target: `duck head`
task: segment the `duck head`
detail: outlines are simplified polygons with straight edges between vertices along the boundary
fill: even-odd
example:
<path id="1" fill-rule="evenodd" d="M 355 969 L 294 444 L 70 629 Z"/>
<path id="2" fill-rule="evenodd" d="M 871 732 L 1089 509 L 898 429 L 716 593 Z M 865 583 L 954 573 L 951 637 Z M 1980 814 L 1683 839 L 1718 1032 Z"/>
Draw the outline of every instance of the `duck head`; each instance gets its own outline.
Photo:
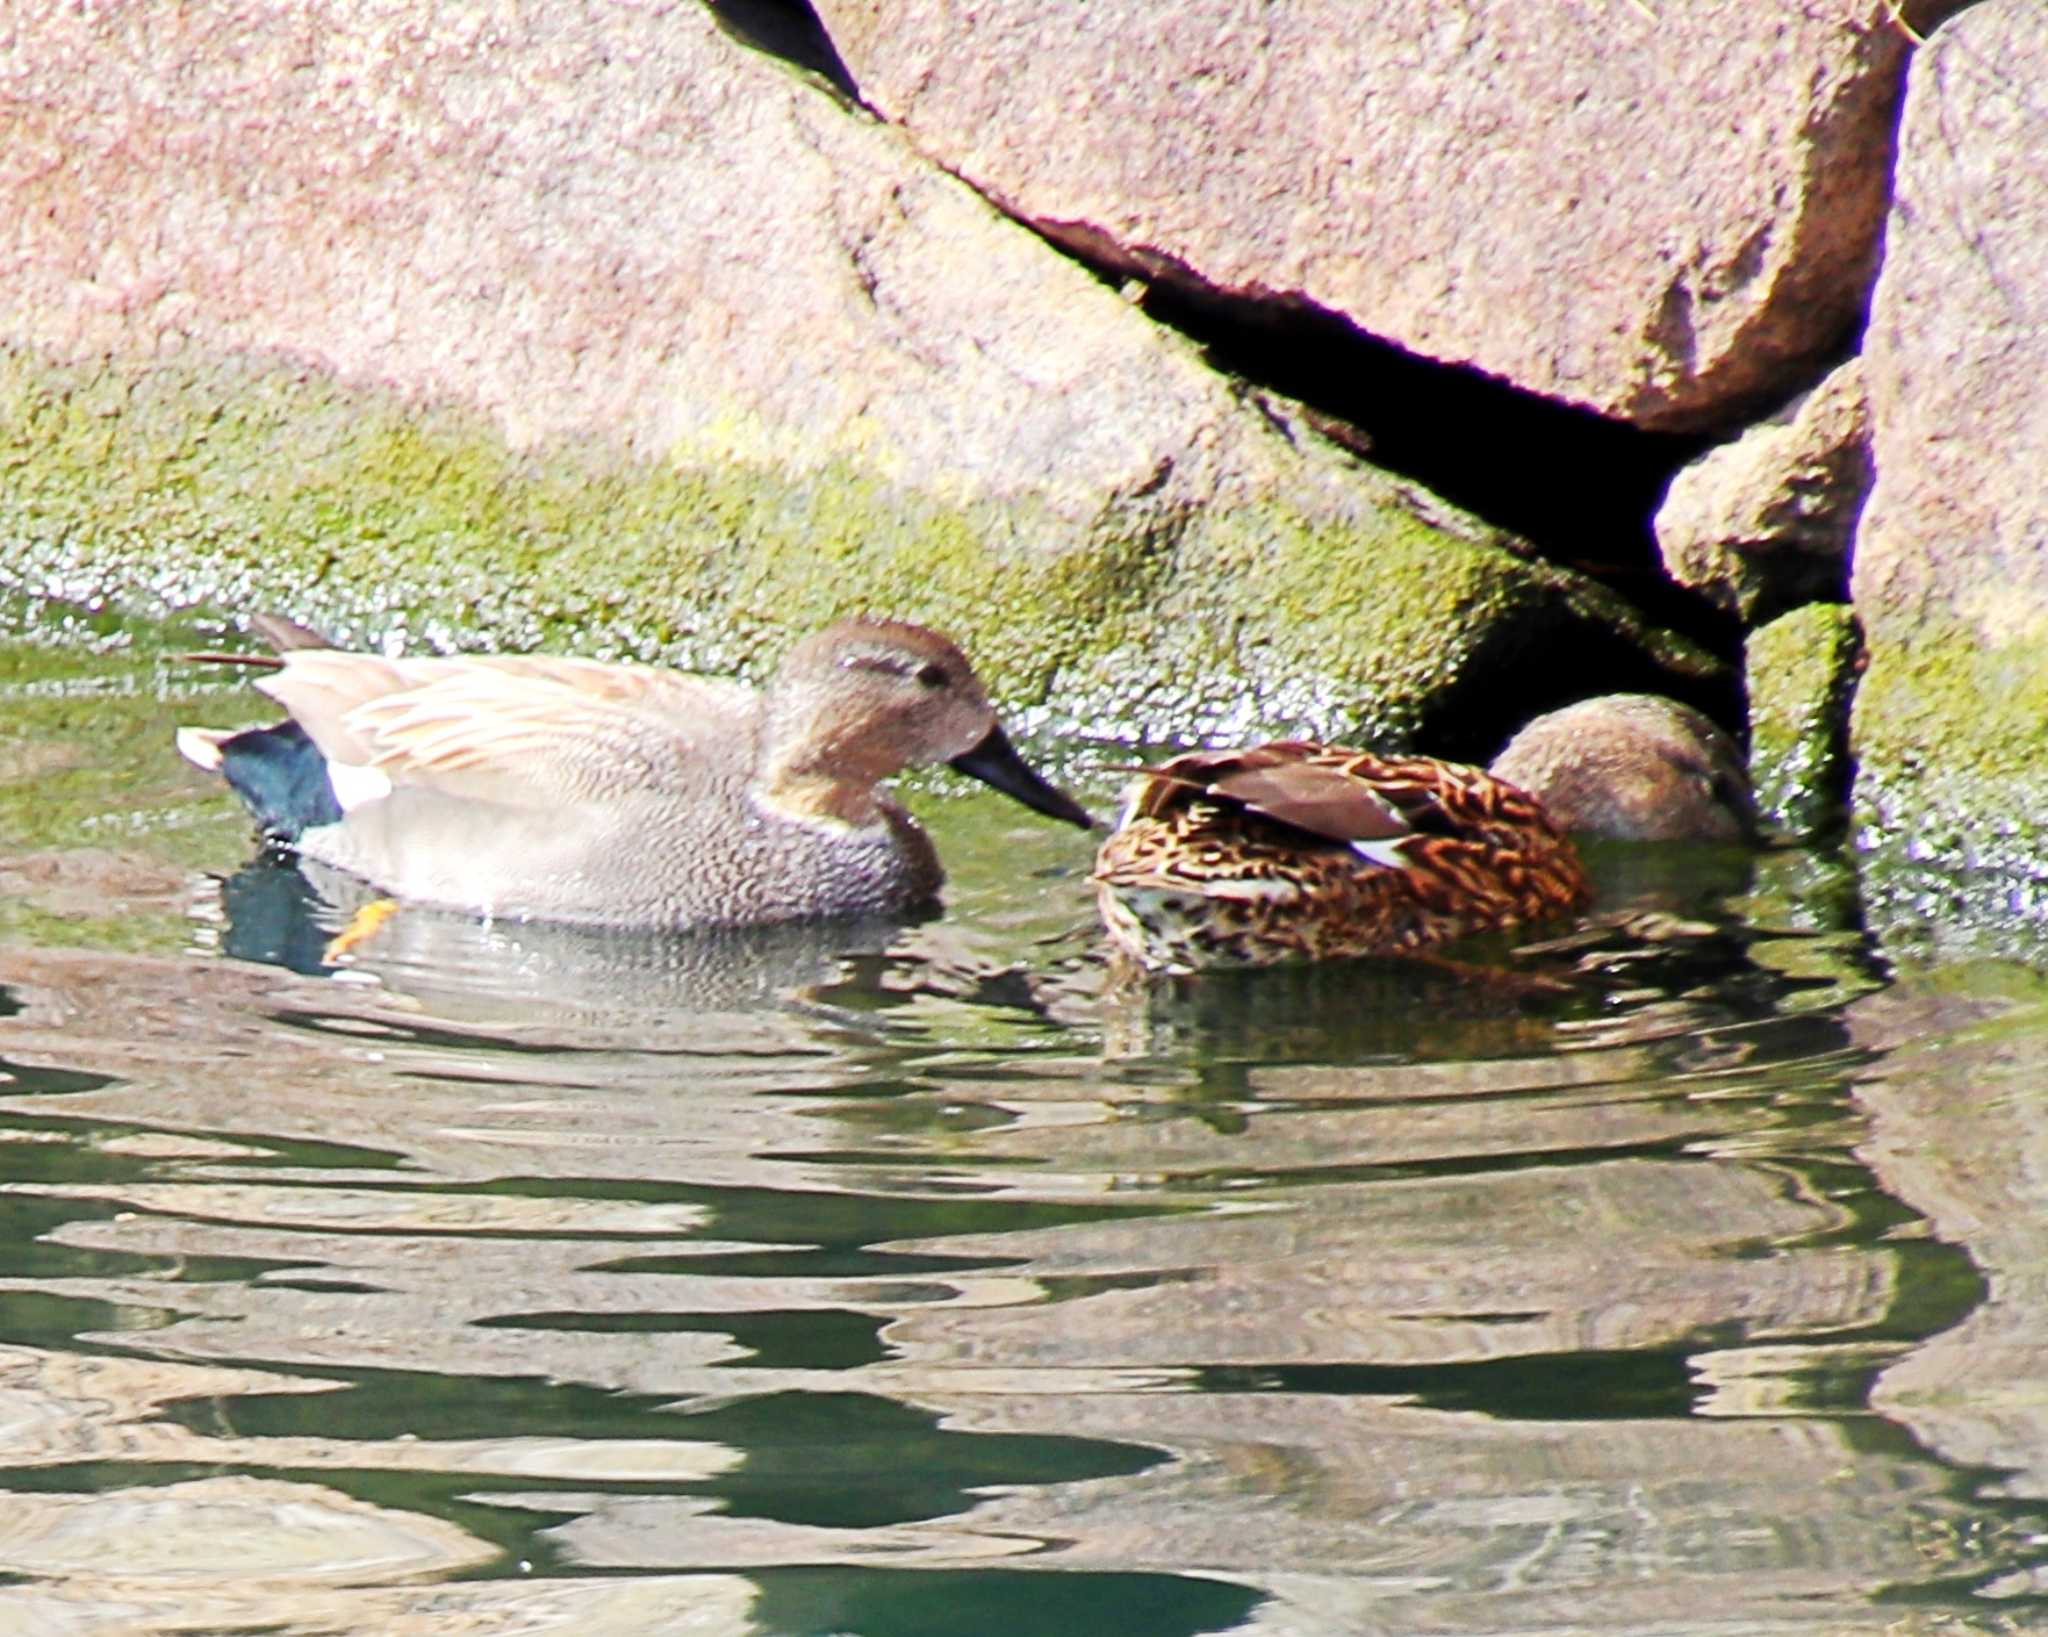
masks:
<path id="1" fill-rule="evenodd" d="M 802 640 L 785 658 L 768 693 L 768 763 L 774 780 L 817 778 L 866 786 L 913 766 L 945 763 L 1048 816 L 1089 829 L 1095 821 L 1078 802 L 1043 778 L 1024 761 L 1003 731 L 978 677 L 957 646 L 935 631 L 907 622 L 859 617 L 840 622 Z"/>
<path id="2" fill-rule="evenodd" d="M 1573 831 L 1625 840 L 1747 841 L 1756 838 L 1757 813 L 1742 755 L 1732 739 L 1699 711 L 1659 696 L 1620 693 L 1587 700 L 1535 719 L 1511 740 L 1489 767 L 1492 774 L 1536 796 L 1557 823 Z"/>

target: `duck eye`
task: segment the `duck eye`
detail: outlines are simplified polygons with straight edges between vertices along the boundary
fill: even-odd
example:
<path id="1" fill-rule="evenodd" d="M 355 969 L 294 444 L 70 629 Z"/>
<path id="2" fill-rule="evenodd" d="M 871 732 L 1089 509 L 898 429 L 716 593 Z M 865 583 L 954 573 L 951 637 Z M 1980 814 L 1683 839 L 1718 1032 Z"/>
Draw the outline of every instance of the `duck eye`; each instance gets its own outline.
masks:
<path id="1" fill-rule="evenodd" d="M 937 662 L 927 662 L 918 666 L 914 674 L 918 684 L 927 689 L 939 689 L 950 685 L 951 679 L 945 668 Z"/>

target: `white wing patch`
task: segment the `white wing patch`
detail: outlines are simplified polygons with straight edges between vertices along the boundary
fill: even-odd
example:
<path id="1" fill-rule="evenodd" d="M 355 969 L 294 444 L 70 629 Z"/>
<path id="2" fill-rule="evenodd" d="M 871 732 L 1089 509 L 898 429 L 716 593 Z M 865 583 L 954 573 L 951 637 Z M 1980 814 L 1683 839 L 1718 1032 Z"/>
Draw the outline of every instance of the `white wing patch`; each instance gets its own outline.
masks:
<path id="1" fill-rule="evenodd" d="M 345 815 L 370 802 L 388 797 L 393 788 L 391 778 L 379 768 L 328 761 L 327 766 L 328 779 L 337 803 Z"/>
<path id="2" fill-rule="evenodd" d="M 181 755 L 198 768 L 211 773 L 220 773 L 224 758 L 221 747 L 225 740 L 232 736 L 232 730 L 217 730 L 191 726 L 181 726 L 176 729 L 175 738 L 176 747 Z"/>

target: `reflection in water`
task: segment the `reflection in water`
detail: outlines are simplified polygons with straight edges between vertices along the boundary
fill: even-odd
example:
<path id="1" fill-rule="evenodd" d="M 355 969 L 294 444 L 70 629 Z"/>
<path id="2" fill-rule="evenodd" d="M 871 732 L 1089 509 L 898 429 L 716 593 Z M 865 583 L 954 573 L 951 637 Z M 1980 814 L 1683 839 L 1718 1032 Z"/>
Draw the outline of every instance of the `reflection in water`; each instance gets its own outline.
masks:
<path id="1" fill-rule="evenodd" d="M 0 1420 L 4 1629 L 935 1633 L 2021 1630 L 2042 1618 L 2048 1207 L 2034 1181 L 2048 998 L 2033 975 L 1997 966 L 1890 978 L 1865 944 L 1838 867 L 1805 853 L 1602 852 L 1603 921 L 1534 948 L 1457 951 L 1468 967 L 1376 963 L 1173 984 L 1117 981 L 1071 929 L 1087 917 L 1084 855 L 976 798 L 933 810 L 955 883 L 948 916 L 930 923 L 626 941 L 404 911 L 339 963 L 324 958 L 352 889 L 259 863 L 201 890 L 170 943 L 17 939 L 0 953 Z"/>
<path id="2" fill-rule="evenodd" d="M 778 1005 L 793 992 L 822 983 L 851 955 L 880 952 L 911 920 L 877 918 L 675 933 L 624 933 L 523 921 L 491 921 L 409 905 L 343 954 L 331 949 L 354 913 L 380 896 L 353 878 L 310 861 L 300 865 L 264 853 L 226 879 L 221 890 L 223 953 L 313 976 L 349 970 L 439 1016 L 486 1023 L 536 1022 L 535 1002 L 544 996 L 549 1022 L 631 1021 L 675 1013 L 745 1012 Z"/>

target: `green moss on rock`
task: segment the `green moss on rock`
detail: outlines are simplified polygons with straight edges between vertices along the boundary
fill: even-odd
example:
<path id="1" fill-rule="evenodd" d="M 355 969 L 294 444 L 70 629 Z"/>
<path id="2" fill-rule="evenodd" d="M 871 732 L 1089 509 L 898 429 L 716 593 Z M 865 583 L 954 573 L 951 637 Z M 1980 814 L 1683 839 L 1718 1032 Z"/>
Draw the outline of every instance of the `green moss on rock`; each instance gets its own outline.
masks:
<path id="1" fill-rule="evenodd" d="M 1868 854 L 1863 878 L 1874 917 L 1883 923 L 1928 918 L 1953 925 L 1976 924 L 1996 934 L 2012 922 L 2048 923 L 2048 636 L 2019 635 L 1991 648 L 1978 628 L 1957 620 L 1927 620 L 1905 641 L 1873 642 L 1870 663 L 1858 689 L 1851 734 L 1858 763 L 1853 804 L 1859 844 Z"/>
<path id="2" fill-rule="evenodd" d="M 1750 633 L 1744 652 L 1750 728 L 1750 772 L 1762 815 L 1796 835 L 1815 835 L 1840 823 L 1849 782 L 1848 717 L 1861 641 L 1852 611 L 1843 604 L 1815 604 L 1793 611 Z"/>
<path id="3" fill-rule="evenodd" d="M 20 349 L 0 352 L 0 528 L 7 579 L 20 590 L 85 603 L 284 609 L 352 639 L 395 637 L 442 647 L 557 648 L 734 671 L 760 670 L 796 633 L 862 608 L 926 619 L 960 638 L 999 695 L 1037 727 L 1149 738 L 1277 729 L 1400 738 L 1483 657 L 1570 631 L 1703 673 L 1712 663 L 1645 630 L 1626 606 L 1576 578 L 1516 558 L 1454 512 L 1431 514 L 1394 484 L 1360 467 L 1350 518 L 1308 517 L 1270 491 L 1207 509 L 1165 506 L 1146 494 L 1114 498 L 1085 530 L 1031 502 L 950 504 L 900 490 L 845 465 L 802 477 L 750 468 L 684 469 L 599 449 L 519 451 L 487 420 L 452 408 L 402 403 L 282 361 L 198 360 L 64 366 Z"/>

